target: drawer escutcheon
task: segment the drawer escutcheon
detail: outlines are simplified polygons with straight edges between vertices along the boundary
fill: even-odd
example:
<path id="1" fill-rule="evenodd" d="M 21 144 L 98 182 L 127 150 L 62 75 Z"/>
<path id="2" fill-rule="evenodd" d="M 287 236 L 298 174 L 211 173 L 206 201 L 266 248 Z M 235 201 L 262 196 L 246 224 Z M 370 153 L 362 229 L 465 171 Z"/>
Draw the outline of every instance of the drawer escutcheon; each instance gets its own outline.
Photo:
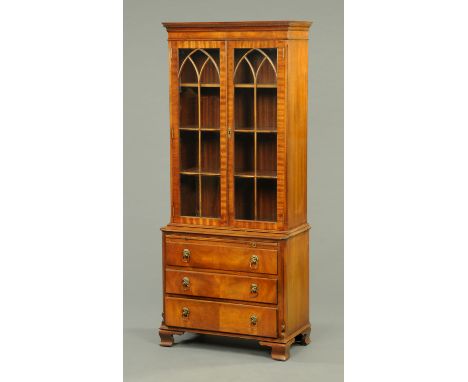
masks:
<path id="1" fill-rule="evenodd" d="M 259 259 L 257 255 L 252 255 L 250 259 L 250 268 L 256 269 L 258 265 Z"/>
<path id="2" fill-rule="evenodd" d="M 190 261 L 190 257 L 191 253 L 189 249 L 185 248 L 184 250 L 183 248 L 182 259 L 184 262 L 188 262 Z"/>
<path id="3" fill-rule="evenodd" d="M 256 283 L 252 283 L 251 285 L 250 292 L 253 294 L 257 294 L 258 292 L 258 285 Z"/>
<path id="4" fill-rule="evenodd" d="M 187 277 L 183 277 L 182 281 L 182 285 L 184 289 L 187 289 L 190 285 L 190 279 Z"/>
<path id="5" fill-rule="evenodd" d="M 256 326 L 257 324 L 258 318 L 257 320 L 256 314 L 255 316 L 254 314 L 250 316 L 250 322 L 252 326 Z"/>

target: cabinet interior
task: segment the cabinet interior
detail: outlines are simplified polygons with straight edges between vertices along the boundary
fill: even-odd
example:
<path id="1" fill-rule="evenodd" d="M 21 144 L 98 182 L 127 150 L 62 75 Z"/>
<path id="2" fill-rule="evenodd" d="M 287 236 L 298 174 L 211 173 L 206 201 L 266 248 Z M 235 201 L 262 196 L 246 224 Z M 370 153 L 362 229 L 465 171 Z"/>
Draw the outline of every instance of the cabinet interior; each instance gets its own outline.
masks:
<path id="1" fill-rule="evenodd" d="M 232 194 L 234 201 L 234 218 L 240 220 L 277 221 L 277 48 L 234 49 L 234 66 L 232 70 L 232 83 L 233 105 L 233 122 L 231 139 L 233 139 L 233 153 L 228 153 L 228 145 L 221 147 L 221 126 L 220 49 L 179 49 L 179 113 L 180 203 L 182 216 L 221 218 L 221 177 L 228 174 L 221 174 L 221 157 L 223 152 L 234 157 L 232 169 L 228 169 L 227 173 L 234 178 Z"/>

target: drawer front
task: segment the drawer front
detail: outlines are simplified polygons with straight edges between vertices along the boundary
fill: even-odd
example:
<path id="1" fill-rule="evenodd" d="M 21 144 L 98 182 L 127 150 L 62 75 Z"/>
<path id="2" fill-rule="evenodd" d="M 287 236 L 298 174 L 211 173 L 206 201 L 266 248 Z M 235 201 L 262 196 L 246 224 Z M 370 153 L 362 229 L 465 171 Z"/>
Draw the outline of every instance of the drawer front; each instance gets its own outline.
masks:
<path id="1" fill-rule="evenodd" d="M 266 337 L 277 337 L 277 309 L 273 307 L 266 307 L 218 302 L 188 299 L 169 297 L 165 297 L 165 321 L 168 326 L 182 327 L 187 328 L 234 333 Z"/>
<path id="2" fill-rule="evenodd" d="M 166 241 L 166 264 L 169 265 L 190 267 L 214 269 L 238 271 L 271 274 L 277 274 L 277 250 L 275 245 L 268 245 L 258 246 L 254 248 L 246 244 L 229 242 L 211 242 L 209 241 L 203 242 L 195 240 L 187 240 L 173 239 L 167 236 Z"/>
<path id="3" fill-rule="evenodd" d="M 277 303 L 277 280 L 257 277 L 251 277 L 213 273 L 166 269 L 166 293 L 179 294 L 195 296 L 240 300 L 248 302 Z"/>

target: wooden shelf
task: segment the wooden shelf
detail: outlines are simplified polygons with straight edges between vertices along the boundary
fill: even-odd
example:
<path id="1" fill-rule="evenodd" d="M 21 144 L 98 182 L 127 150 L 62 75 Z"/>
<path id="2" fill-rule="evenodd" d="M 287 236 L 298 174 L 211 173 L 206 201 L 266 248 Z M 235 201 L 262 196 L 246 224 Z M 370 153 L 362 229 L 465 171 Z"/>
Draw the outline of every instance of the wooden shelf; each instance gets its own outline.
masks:
<path id="1" fill-rule="evenodd" d="M 257 84 L 257 88 L 271 88 L 269 89 L 277 88 L 277 84 Z"/>
<path id="2" fill-rule="evenodd" d="M 277 130 L 275 129 L 257 129 L 256 132 L 259 133 L 277 133 Z"/>
<path id="3" fill-rule="evenodd" d="M 235 127 L 234 132 L 239 133 L 254 133 L 255 131 L 252 127 L 252 129 L 243 128 L 243 129 L 236 128 Z"/>
<path id="4" fill-rule="evenodd" d="M 237 88 L 255 88 L 253 87 L 262 88 L 277 88 L 277 84 L 255 84 L 257 85 L 250 83 L 237 83 L 239 84 L 234 84 L 234 87 Z"/>
<path id="5" fill-rule="evenodd" d="M 214 171 L 205 170 L 199 171 L 198 168 L 187 168 L 189 169 L 184 169 L 178 172 L 183 175 L 192 175 L 213 176 L 220 176 L 220 172 Z"/>
<path id="6" fill-rule="evenodd" d="M 234 132 L 243 133 L 255 133 L 253 132 L 262 133 L 277 133 L 277 130 L 275 129 L 256 129 L 258 130 L 250 129 L 235 129 Z"/>
<path id="7" fill-rule="evenodd" d="M 255 172 L 251 171 L 244 171 L 242 172 L 238 172 L 234 174 L 235 177 L 244 178 L 257 178 L 272 179 L 276 179 L 277 177 L 277 172 L 275 171 L 257 171 L 256 175 Z"/>
<path id="8" fill-rule="evenodd" d="M 197 168 L 188 168 L 186 169 L 180 170 L 180 174 L 185 175 L 199 175 L 199 172 Z"/>
<path id="9" fill-rule="evenodd" d="M 201 82 L 200 87 L 207 88 L 219 88 L 220 86 L 220 84 L 212 83 L 202 83 Z M 183 87 L 198 87 L 198 83 L 180 83 L 180 86 Z"/>
<path id="10" fill-rule="evenodd" d="M 199 128 L 195 126 L 196 127 L 180 127 L 179 130 L 186 131 L 196 131 L 200 130 L 201 131 L 205 131 L 220 132 L 220 128 L 203 128 L 199 129 Z"/>

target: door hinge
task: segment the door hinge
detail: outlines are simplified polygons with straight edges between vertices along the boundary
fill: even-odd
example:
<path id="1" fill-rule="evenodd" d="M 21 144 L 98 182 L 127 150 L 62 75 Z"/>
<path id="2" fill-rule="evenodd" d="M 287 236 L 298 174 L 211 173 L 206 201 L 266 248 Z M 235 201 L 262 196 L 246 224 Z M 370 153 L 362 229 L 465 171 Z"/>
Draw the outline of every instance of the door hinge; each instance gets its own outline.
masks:
<path id="1" fill-rule="evenodd" d="M 228 138 L 231 138 L 231 128 L 228 128 L 228 133 L 227 131 Z"/>
<path id="2" fill-rule="evenodd" d="M 282 54 L 284 60 L 285 57 L 285 48 L 282 48 Z"/>
<path id="3" fill-rule="evenodd" d="M 171 129 L 171 139 L 174 139 L 174 129 L 171 128 L 170 131 Z"/>
<path id="4" fill-rule="evenodd" d="M 172 48 L 170 48 L 170 57 L 172 60 Z"/>
<path id="5" fill-rule="evenodd" d="M 175 214 L 175 209 L 173 204 L 172 203 L 171 210 L 171 215 L 174 216 Z"/>

